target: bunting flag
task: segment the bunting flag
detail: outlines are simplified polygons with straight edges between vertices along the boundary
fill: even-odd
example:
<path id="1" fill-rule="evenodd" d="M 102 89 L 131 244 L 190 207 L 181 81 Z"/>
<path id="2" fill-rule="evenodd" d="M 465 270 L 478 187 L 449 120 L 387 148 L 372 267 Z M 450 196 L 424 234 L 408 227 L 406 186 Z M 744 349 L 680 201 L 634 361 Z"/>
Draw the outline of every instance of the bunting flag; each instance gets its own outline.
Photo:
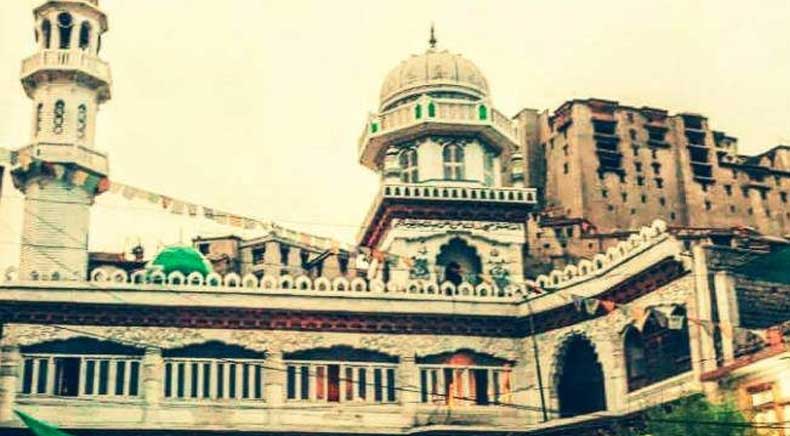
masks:
<path id="1" fill-rule="evenodd" d="M 72 183 L 78 186 L 83 186 L 85 182 L 88 177 L 88 173 L 85 172 L 81 170 L 75 170 L 72 176 Z"/>
<path id="2" fill-rule="evenodd" d="M 584 304 L 585 298 L 580 296 L 575 295 L 571 295 L 571 299 L 575 307 L 578 312 L 581 312 Z"/>
<path id="3" fill-rule="evenodd" d="M 671 330 L 680 330 L 683 328 L 683 324 L 685 319 L 685 315 L 670 315 L 667 327 Z"/>
<path id="4" fill-rule="evenodd" d="M 590 315 L 595 315 L 600 304 L 600 300 L 599 300 L 595 298 L 589 298 L 584 301 L 585 305 L 586 312 Z"/>
<path id="5" fill-rule="evenodd" d="M 601 306 L 606 312 L 607 314 L 610 313 L 615 310 L 616 304 L 614 301 L 610 300 L 600 300 Z"/>
<path id="6" fill-rule="evenodd" d="M 161 202 L 163 209 L 169 209 L 173 201 L 170 197 L 165 196 L 161 196 Z"/>
<path id="7" fill-rule="evenodd" d="M 62 431 L 52 424 L 38 420 L 27 414 L 17 410 L 13 410 L 35 436 L 74 436 Z"/>

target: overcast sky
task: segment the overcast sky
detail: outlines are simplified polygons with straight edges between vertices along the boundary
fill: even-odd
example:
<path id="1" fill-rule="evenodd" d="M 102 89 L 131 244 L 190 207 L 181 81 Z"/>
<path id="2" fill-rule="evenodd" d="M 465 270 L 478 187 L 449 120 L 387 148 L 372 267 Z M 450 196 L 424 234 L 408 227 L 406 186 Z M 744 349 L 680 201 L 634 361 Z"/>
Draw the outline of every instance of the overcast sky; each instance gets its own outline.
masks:
<path id="1" fill-rule="evenodd" d="M 511 116 L 522 108 L 553 109 L 570 98 L 601 97 L 629 104 L 666 108 L 671 112 L 693 111 L 708 115 L 712 127 L 738 137 L 742 153 L 755 153 L 790 138 L 790 1 L 567 1 L 411 1 L 101 0 L 111 24 L 100 55 L 112 65 L 114 98 L 102 107 L 97 126 L 97 148 L 110 153 L 111 179 L 234 212 L 278 221 L 284 225 L 352 241 L 377 189 L 377 177 L 357 164 L 357 141 L 369 111 L 376 110 L 379 88 L 386 73 L 408 55 L 426 50 L 430 22 L 435 22 L 440 47 L 461 53 L 479 66 L 489 80 L 496 108 Z M 31 0 L 0 1 L 0 147 L 16 148 L 29 141 L 32 107 L 18 83 L 20 61 L 34 52 Z M 216 228 L 148 209 L 145 203 L 131 203 L 104 194 L 93 209 L 92 249 L 119 250 L 132 239 L 142 238 L 146 244 L 167 244 Z M 20 196 L 7 183 L 0 204 L 0 254 L 17 253 Z"/>

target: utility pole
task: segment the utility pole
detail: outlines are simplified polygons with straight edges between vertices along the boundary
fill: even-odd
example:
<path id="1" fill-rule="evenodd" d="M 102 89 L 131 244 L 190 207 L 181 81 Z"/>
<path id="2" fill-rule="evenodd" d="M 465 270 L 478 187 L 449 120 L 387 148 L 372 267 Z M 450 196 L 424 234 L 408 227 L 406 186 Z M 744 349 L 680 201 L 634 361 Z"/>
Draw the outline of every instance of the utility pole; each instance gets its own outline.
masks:
<path id="1" fill-rule="evenodd" d="M 536 336 L 535 335 L 534 318 L 529 298 L 525 295 L 524 301 L 528 310 L 530 332 L 533 348 L 533 353 L 537 375 L 538 388 L 540 396 L 542 415 L 543 422 L 547 422 L 548 418 L 543 385 L 539 354 L 539 349 Z"/>

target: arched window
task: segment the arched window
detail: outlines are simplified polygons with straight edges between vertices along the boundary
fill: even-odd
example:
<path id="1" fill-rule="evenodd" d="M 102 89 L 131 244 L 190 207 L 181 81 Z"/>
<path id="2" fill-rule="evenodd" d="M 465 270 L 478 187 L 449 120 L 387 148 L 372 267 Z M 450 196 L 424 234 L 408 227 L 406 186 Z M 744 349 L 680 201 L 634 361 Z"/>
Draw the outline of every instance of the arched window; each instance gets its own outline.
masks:
<path id="1" fill-rule="evenodd" d="M 59 47 L 61 49 L 68 49 L 70 46 L 70 42 L 73 26 L 73 21 L 72 17 L 69 13 L 65 13 L 65 12 L 58 15 L 57 22 L 59 29 L 60 42 Z"/>
<path id="2" fill-rule="evenodd" d="M 77 119 L 77 136 L 81 139 L 85 137 L 87 120 L 87 108 L 85 104 L 81 104 L 78 108 Z"/>
<path id="3" fill-rule="evenodd" d="M 41 125 L 43 112 L 43 103 L 38 103 L 36 107 L 35 122 L 35 132 L 36 136 L 40 133 L 41 129 Z"/>
<path id="4" fill-rule="evenodd" d="M 58 100 L 55 105 L 54 109 L 53 118 L 53 130 L 55 134 L 61 134 L 63 131 L 63 127 L 65 111 L 65 104 L 63 100 Z"/>
<path id="5" fill-rule="evenodd" d="M 183 347 L 163 350 L 162 355 L 164 362 L 164 376 L 163 391 L 165 399 L 219 400 L 230 399 L 252 401 L 263 399 L 264 359 L 266 354 L 236 345 L 230 345 L 215 340 L 200 344 L 187 345 Z"/>
<path id="6" fill-rule="evenodd" d="M 396 371 L 400 358 L 380 352 L 339 345 L 328 348 L 320 348 L 284 353 L 283 358 L 286 368 L 286 398 L 291 401 L 333 402 L 348 401 L 355 401 L 371 403 L 392 403 L 397 401 L 397 384 Z"/>
<path id="7" fill-rule="evenodd" d="M 480 105 L 478 109 L 479 115 L 479 119 L 482 120 L 486 120 L 488 117 L 488 110 L 486 106 L 484 105 Z"/>
<path id="8" fill-rule="evenodd" d="M 564 349 L 561 361 L 556 363 L 560 371 L 556 382 L 560 413 L 560 417 L 568 417 L 600 411 L 606 409 L 606 400 L 603 370 L 592 343 L 586 338 L 582 336 L 572 336 L 564 345 Z"/>
<path id="9" fill-rule="evenodd" d="M 401 181 L 404 183 L 416 183 L 419 181 L 418 164 L 418 157 L 416 149 L 411 148 L 400 152 L 399 160 L 401 171 Z"/>
<path id="10" fill-rule="evenodd" d="M 49 20 L 44 20 L 42 23 L 41 34 L 42 32 L 43 43 L 45 49 L 50 49 L 51 43 L 51 25 Z"/>
<path id="11" fill-rule="evenodd" d="M 415 113 L 415 119 L 421 119 L 422 117 L 422 106 L 419 104 L 418 103 L 415 107 L 414 115 Z"/>
<path id="12" fill-rule="evenodd" d="M 511 389 L 511 370 L 514 362 L 466 349 L 416 358 L 420 379 L 420 402 L 446 404 L 450 406 L 460 403 L 472 402 L 477 405 L 484 406 L 510 402 Z"/>
<path id="13" fill-rule="evenodd" d="M 645 322 L 641 333 L 634 328 L 629 329 L 625 337 L 625 354 L 626 360 L 629 392 L 680 374 L 691 369 L 688 329 L 684 309 L 679 307 L 670 312 L 665 312 L 656 310 L 652 311 Z"/>
<path id="14" fill-rule="evenodd" d="M 26 395 L 48 397 L 52 396 L 93 398 L 100 397 L 138 397 L 141 385 L 141 366 L 144 349 L 110 341 L 101 341 L 91 338 L 72 338 L 19 347 L 22 355 L 21 376 L 21 392 Z"/>
<path id="15" fill-rule="evenodd" d="M 445 180 L 464 180 L 464 151 L 462 146 L 455 144 L 445 145 L 443 152 L 444 174 Z"/>
<path id="16" fill-rule="evenodd" d="M 86 21 L 81 24 L 79 38 L 79 48 L 83 50 L 87 50 L 90 44 L 91 24 Z"/>
<path id="17" fill-rule="evenodd" d="M 431 101 L 428 105 L 428 117 L 432 118 L 436 116 L 436 108 L 435 103 Z"/>
<path id="18" fill-rule="evenodd" d="M 436 259 L 436 265 L 440 266 L 444 268 L 444 276 L 441 281 L 448 281 L 456 285 L 466 282 L 476 285 L 480 282 L 480 275 L 482 272 L 482 263 L 476 249 L 464 240 L 456 237 L 440 247 L 439 253 Z"/>

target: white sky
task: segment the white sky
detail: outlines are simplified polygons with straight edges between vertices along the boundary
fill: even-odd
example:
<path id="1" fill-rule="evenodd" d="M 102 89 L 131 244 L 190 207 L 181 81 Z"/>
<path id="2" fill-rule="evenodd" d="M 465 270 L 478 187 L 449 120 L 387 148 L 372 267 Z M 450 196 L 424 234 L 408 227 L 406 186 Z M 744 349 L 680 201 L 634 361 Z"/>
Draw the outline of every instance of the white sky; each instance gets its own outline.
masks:
<path id="1" fill-rule="evenodd" d="M 478 65 L 489 79 L 496 107 L 510 115 L 525 107 L 551 110 L 570 98 L 601 97 L 632 104 L 666 108 L 671 112 L 692 111 L 707 114 L 713 127 L 740 138 L 741 152 L 753 153 L 790 139 L 790 4 L 787 0 L 751 2 L 715 0 L 639 1 L 407 1 L 101 0 L 102 7 L 109 14 L 110 32 L 104 36 L 102 57 L 113 66 L 113 99 L 101 109 L 97 131 L 97 148 L 110 153 L 111 179 L 241 214 L 275 220 L 287 226 L 352 241 L 377 189 L 377 177 L 357 164 L 356 143 L 369 111 L 376 109 L 379 87 L 386 73 L 408 55 L 426 50 L 429 24 L 435 21 L 440 48 L 462 53 Z M 18 82 L 20 60 L 34 52 L 31 0 L 0 1 L 0 147 L 17 148 L 28 141 L 32 106 Z M 91 244 L 94 249 L 119 250 L 139 236 L 147 245 L 188 240 L 194 231 L 210 232 L 209 225 L 147 209 L 144 202 L 131 204 L 104 194 L 93 209 Z M 0 265 L 17 252 L 20 196 L 7 182 L 0 205 Z"/>

